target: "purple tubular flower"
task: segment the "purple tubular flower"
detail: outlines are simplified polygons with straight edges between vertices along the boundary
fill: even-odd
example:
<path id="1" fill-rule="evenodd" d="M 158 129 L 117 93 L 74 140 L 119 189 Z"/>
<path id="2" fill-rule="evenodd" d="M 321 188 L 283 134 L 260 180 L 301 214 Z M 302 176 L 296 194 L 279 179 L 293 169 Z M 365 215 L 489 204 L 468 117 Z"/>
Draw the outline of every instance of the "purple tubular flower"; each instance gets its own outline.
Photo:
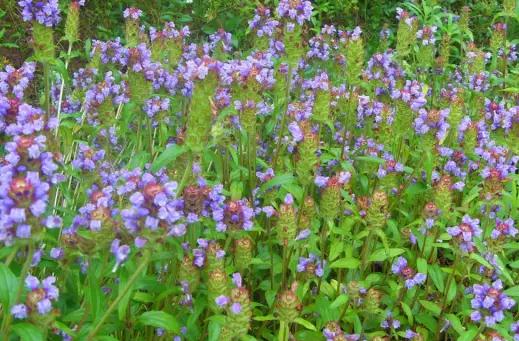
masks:
<path id="1" fill-rule="evenodd" d="M 470 315 L 472 321 L 484 323 L 486 325 L 491 327 L 502 321 L 505 317 L 504 315 L 505 311 L 509 310 L 515 305 L 515 301 L 502 292 L 503 287 L 500 280 L 496 280 L 492 285 L 486 284 L 476 284 L 472 287 L 472 291 L 475 297 L 471 301 L 471 306 L 473 310 Z"/>
<path id="2" fill-rule="evenodd" d="M 310 275 L 314 275 L 318 277 L 322 277 L 324 275 L 324 271 L 323 266 L 325 266 L 326 262 L 323 262 L 319 257 L 312 253 L 310 253 L 308 258 L 300 257 L 297 266 L 297 272 L 301 273 L 304 272 Z"/>
<path id="3" fill-rule="evenodd" d="M 27 318 L 28 314 L 28 310 L 26 305 L 22 304 L 16 304 L 18 305 L 14 305 L 11 309 L 11 314 L 17 319 L 23 319 Z"/>
<path id="4" fill-rule="evenodd" d="M 230 309 L 233 314 L 239 314 L 241 312 L 242 308 L 241 304 L 237 302 L 236 302 L 231 305 Z"/>
<path id="5" fill-rule="evenodd" d="M 96 166 L 102 162 L 105 156 L 105 150 L 99 150 L 97 151 L 85 144 L 81 143 L 78 147 L 78 153 L 75 159 L 71 163 L 74 168 L 80 170 L 88 172 L 94 171 L 96 168 Z"/>
<path id="6" fill-rule="evenodd" d="M 407 289 L 411 289 L 413 287 L 424 283 L 426 279 L 426 275 L 415 271 L 415 270 L 408 266 L 407 260 L 403 257 L 398 257 L 395 261 L 392 266 L 392 271 L 395 275 L 399 275 L 401 277 L 405 280 L 405 285 Z"/>
<path id="7" fill-rule="evenodd" d="M 224 295 L 221 295 L 215 298 L 215 303 L 221 308 L 229 304 L 230 300 L 230 298 Z"/>
<path id="8" fill-rule="evenodd" d="M 50 257 L 56 260 L 63 258 L 64 254 L 64 252 L 62 248 L 52 248 L 50 251 Z"/>
<path id="9" fill-rule="evenodd" d="M 415 130 L 418 135 L 423 135 L 433 129 L 436 130 L 435 136 L 438 141 L 442 142 L 446 137 L 450 125 L 446 122 L 451 109 L 436 110 L 432 110 L 428 111 L 423 108 L 419 110 L 419 114 L 414 123 Z"/>
<path id="10" fill-rule="evenodd" d="M 513 334 L 514 340 L 515 341 L 519 341 L 519 321 L 515 321 L 517 322 L 512 323 L 510 329 Z"/>
<path id="11" fill-rule="evenodd" d="M 409 105 L 412 110 L 417 111 L 421 108 L 424 107 L 427 102 L 426 95 L 423 90 L 423 84 L 422 84 L 415 80 L 406 80 L 404 87 L 400 89 L 394 89 L 391 93 L 391 98 L 401 100 Z"/>
<path id="12" fill-rule="evenodd" d="M 242 278 L 240 273 L 233 273 L 232 278 L 233 276 L 232 282 L 238 287 L 242 287 Z"/>
<path id="13" fill-rule="evenodd" d="M 401 324 L 399 320 L 395 319 L 392 316 L 392 314 L 389 310 L 386 314 L 386 319 L 384 319 L 381 323 L 381 327 L 384 329 L 395 329 L 395 330 L 399 328 Z"/>
<path id="14" fill-rule="evenodd" d="M 115 272 L 120 264 L 121 264 L 127 259 L 130 252 L 130 247 L 127 245 L 120 245 L 120 240 L 118 239 L 114 239 L 111 245 L 111 251 L 114 256 L 115 256 L 116 262 L 114 267 L 113 270 Z"/>
<path id="15" fill-rule="evenodd" d="M 514 237 L 517 235 L 518 231 L 514 226 L 514 222 L 512 218 L 510 218 L 503 220 L 499 218 L 496 218 L 496 225 L 491 234 L 492 239 L 498 239 L 508 237 L 506 236 Z"/>
<path id="16" fill-rule="evenodd" d="M 303 25 L 305 21 L 309 21 L 312 15 L 313 6 L 310 1 L 300 0 L 280 0 L 277 10 L 279 17 L 286 18 L 291 20 L 295 20 L 299 25 Z"/>
<path id="17" fill-rule="evenodd" d="M 58 4 L 58 0 L 22 0 L 17 3 L 22 9 L 22 19 L 27 22 L 31 21 L 35 21 L 43 25 L 48 27 L 52 27 L 58 24 L 61 20 L 60 16 L 60 12 Z"/>
<path id="18" fill-rule="evenodd" d="M 32 275 L 28 275 L 25 280 L 25 285 L 29 292 L 27 295 L 27 300 L 26 304 L 19 304 L 15 305 L 11 308 L 11 312 L 15 318 L 20 319 L 28 318 L 29 314 L 36 313 L 40 315 L 45 315 L 51 312 L 52 308 L 52 302 L 57 300 L 59 296 L 59 289 L 54 284 L 57 279 L 53 276 L 49 276 L 41 281 Z"/>
<path id="19" fill-rule="evenodd" d="M 482 231 L 479 225 L 479 219 L 474 218 L 474 219 L 467 215 L 462 218 L 462 222 L 460 225 L 447 228 L 447 232 L 458 241 L 463 252 L 472 252 L 474 249 L 474 245 L 473 241 L 474 237 L 481 237 Z"/>
<path id="20" fill-rule="evenodd" d="M 34 75 L 36 68 L 36 64 L 33 62 L 26 62 L 18 69 L 17 69 L 10 65 L 6 65 L 4 71 L 0 71 L 0 95 L 10 97 L 14 96 L 16 99 L 21 100 L 23 99 L 25 91 L 34 77 Z M 0 117 L 2 112 L 0 111 Z"/>
<path id="21" fill-rule="evenodd" d="M 130 8 L 126 8 L 123 13 L 123 17 L 126 19 L 137 20 L 141 17 L 143 13 L 141 9 L 130 7 Z"/>
<path id="22" fill-rule="evenodd" d="M 309 229 L 304 229 L 300 231 L 296 237 L 295 240 L 298 241 L 307 239 L 310 235 L 311 234 L 311 230 Z"/>

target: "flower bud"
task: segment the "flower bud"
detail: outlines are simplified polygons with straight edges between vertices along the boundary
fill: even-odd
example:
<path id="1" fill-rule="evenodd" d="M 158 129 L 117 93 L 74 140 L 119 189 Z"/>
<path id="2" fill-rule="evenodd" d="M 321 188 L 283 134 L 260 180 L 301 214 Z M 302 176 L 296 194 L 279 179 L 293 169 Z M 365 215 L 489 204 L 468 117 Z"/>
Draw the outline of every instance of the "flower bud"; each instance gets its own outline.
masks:
<path id="1" fill-rule="evenodd" d="M 70 43 L 76 42 L 79 38 L 78 29 L 79 31 L 79 22 L 80 4 L 76 1 L 72 1 L 69 6 L 69 8 L 65 25 L 65 39 Z"/>
<path id="2" fill-rule="evenodd" d="M 368 227 L 370 229 L 379 229 L 384 227 L 386 222 L 387 217 L 387 213 L 388 201 L 387 195 L 384 191 L 376 190 L 373 194 L 371 204 L 368 209 L 366 218 Z"/>
<path id="3" fill-rule="evenodd" d="M 339 214 L 342 206 L 341 203 L 342 199 L 340 190 L 342 186 L 339 180 L 338 176 L 332 176 L 329 180 L 326 186 L 322 192 L 321 202 L 320 207 L 320 212 L 322 217 L 327 220 L 334 220 Z"/>
<path id="4" fill-rule="evenodd" d="M 42 63 L 48 63 L 54 59 L 55 55 L 55 48 L 52 28 L 43 25 L 34 21 L 32 29 L 33 42 L 34 54 L 34 58 L 38 61 Z"/>
<path id="5" fill-rule="evenodd" d="M 370 288 L 367 292 L 365 297 L 364 304 L 366 311 L 371 314 L 376 314 L 378 313 L 380 309 L 380 305 L 382 297 L 382 291 L 381 293 L 378 289 Z"/>
<path id="6" fill-rule="evenodd" d="M 280 321 L 289 323 L 294 321 L 299 315 L 302 306 L 301 302 L 294 291 L 290 290 L 286 290 L 278 295 L 277 304 L 276 302 L 275 311 Z"/>
<path id="7" fill-rule="evenodd" d="M 222 308 L 217 305 L 215 301 L 218 296 L 227 295 L 228 289 L 228 279 L 226 274 L 223 269 L 216 269 L 209 273 L 207 280 L 208 302 L 210 309 L 216 312 L 220 311 Z"/>
<path id="8" fill-rule="evenodd" d="M 278 243 L 285 246 L 288 245 L 288 242 L 294 240 L 296 236 L 297 230 L 296 216 L 294 208 L 292 204 L 282 204 L 279 209 L 278 216 L 278 220 L 276 224 L 276 228 L 278 237 Z"/>
<path id="9" fill-rule="evenodd" d="M 310 196 L 305 196 L 304 201 L 300 218 L 299 225 L 299 226 L 304 227 L 302 228 L 309 227 L 311 224 L 312 218 L 315 216 L 316 212 L 315 202 L 313 198 Z"/>
<path id="10" fill-rule="evenodd" d="M 198 287 L 200 280 L 200 273 L 197 267 L 194 265 L 192 256 L 185 255 L 180 265 L 179 270 L 178 277 L 180 282 L 186 281 L 189 285 L 190 290 L 195 292 Z"/>
<path id="11" fill-rule="evenodd" d="M 246 270 L 249 266 L 252 260 L 253 247 L 253 243 L 251 239 L 247 237 L 243 238 L 234 240 L 234 258 L 236 267 L 241 271 Z"/>
<path id="12" fill-rule="evenodd" d="M 449 213 L 451 208 L 452 202 L 452 189 L 451 191 L 452 183 L 452 178 L 448 175 L 443 175 L 435 186 L 434 197 L 434 201 L 442 214 L 445 215 Z"/>
<path id="13" fill-rule="evenodd" d="M 303 131 L 303 139 L 298 146 L 298 159 L 296 163 L 296 172 L 303 185 L 308 185 L 311 181 L 318 161 L 317 152 L 319 144 L 319 139 L 316 133 L 313 132 L 310 122 L 306 121 L 300 123 L 301 130 Z"/>

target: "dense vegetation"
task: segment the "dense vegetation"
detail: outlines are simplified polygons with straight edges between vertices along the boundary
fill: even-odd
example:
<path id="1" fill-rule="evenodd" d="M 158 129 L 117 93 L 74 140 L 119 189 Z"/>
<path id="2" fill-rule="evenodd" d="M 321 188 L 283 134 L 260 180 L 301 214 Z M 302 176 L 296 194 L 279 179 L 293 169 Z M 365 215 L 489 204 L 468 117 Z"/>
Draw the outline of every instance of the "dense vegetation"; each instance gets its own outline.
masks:
<path id="1" fill-rule="evenodd" d="M 0 340 L 334 340 L 519 340 L 519 234 L 516 225 L 519 215 L 519 70 L 517 46 L 519 11 L 515 1 L 446 1 L 396 2 L 320 0 L 243 1 L 110 1 L 6 0 L 0 9 L 0 260 Z"/>

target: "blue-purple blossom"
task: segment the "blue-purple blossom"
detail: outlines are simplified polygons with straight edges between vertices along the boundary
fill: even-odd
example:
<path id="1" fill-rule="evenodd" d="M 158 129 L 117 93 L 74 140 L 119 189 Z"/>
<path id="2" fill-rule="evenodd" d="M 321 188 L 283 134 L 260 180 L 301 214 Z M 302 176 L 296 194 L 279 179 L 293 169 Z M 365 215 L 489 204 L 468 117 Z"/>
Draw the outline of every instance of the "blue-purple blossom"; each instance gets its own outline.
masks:
<path id="1" fill-rule="evenodd" d="M 296 21 L 299 25 L 303 25 L 305 21 L 309 21 L 312 15 L 313 6 L 310 1 L 302 0 L 281 0 L 277 8 L 277 14 L 281 17 Z"/>
<path id="2" fill-rule="evenodd" d="M 462 219 L 462 222 L 458 226 L 448 227 L 447 232 L 459 242 L 461 250 L 465 252 L 472 252 L 474 249 L 474 245 L 473 241 L 475 237 L 479 237 L 482 235 L 482 231 L 479 225 L 479 219 L 475 218 L 471 218 L 469 215 L 465 215 Z"/>
<path id="3" fill-rule="evenodd" d="M 297 272 L 301 273 L 304 272 L 310 275 L 314 275 L 321 278 L 324 274 L 324 270 L 323 268 L 326 263 L 321 260 L 316 254 L 310 253 L 308 258 L 300 257 L 297 266 Z"/>
<path id="4" fill-rule="evenodd" d="M 410 289 L 417 285 L 424 283 L 426 279 L 426 275 L 422 273 L 417 272 L 412 268 L 408 264 L 406 259 L 402 257 L 398 257 L 395 261 L 392 266 L 392 272 L 396 275 L 401 276 L 405 281 L 405 285 L 407 289 Z"/>
<path id="5" fill-rule="evenodd" d="M 470 316 L 472 321 L 484 323 L 486 325 L 491 327 L 502 321 L 505 318 L 504 313 L 515 305 L 515 301 L 502 292 L 503 286 L 501 280 L 497 280 L 491 284 L 493 285 L 485 284 L 476 284 L 472 287 L 472 291 L 475 297 L 471 301 L 471 306 L 473 310 Z"/>
<path id="6" fill-rule="evenodd" d="M 58 0 L 22 0 L 17 3 L 22 9 L 22 19 L 27 22 L 35 21 L 43 25 L 48 27 L 52 27 L 58 24 L 61 20 L 59 7 L 58 4 Z"/>

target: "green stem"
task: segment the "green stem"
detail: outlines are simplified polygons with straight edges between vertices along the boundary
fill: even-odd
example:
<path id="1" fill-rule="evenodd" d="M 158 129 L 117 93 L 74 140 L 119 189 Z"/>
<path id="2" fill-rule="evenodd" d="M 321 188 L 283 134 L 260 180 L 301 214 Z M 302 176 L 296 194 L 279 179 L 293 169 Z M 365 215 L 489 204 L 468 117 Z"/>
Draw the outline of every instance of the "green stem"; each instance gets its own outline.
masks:
<path id="1" fill-rule="evenodd" d="M 288 341 L 289 337 L 289 326 L 287 322 L 281 321 L 280 322 L 280 328 L 278 334 L 278 341 Z"/>
<path id="2" fill-rule="evenodd" d="M 109 317 L 112 312 L 127 293 L 132 289 L 133 285 L 141 274 L 146 268 L 148 264 L 150 258 L 149 254 L 145 254 L 144 257 L 139 265 L 128 281 L 126 285 L 116 298 L 111 304 L 99 321 L 95 326 L 92 331 L 88 334 L 87 339 L 89 341 L 93 340 L 96 335 L 100 329 Z"/>
<path id="3" fill-rule="evenodd" d="M 26 277 L 30 267 L 34 253 L 34 246 L 32 242 L 30 242 L 28 248 L 28 252 L 27 257 L 20 273 L 19 279 L 19 283 L 16 295 L 14 302 L 19 302 L 22 295 L 25 282 L 25 277 Z M 6 312 L 2 325 L 2 339 L 8 340 L 9 338 L 10 327 L 12 320 L 12 315 Z"/>
<path id="4" fill-rule="evenodd" d="M 191 171 L 192 173 L 193 156 L 192 152 L 189 152 L 188 161 L 183 175 L 180 183 L 177 190 L 177 196 L 180 195 L 187 184 Z"/>
<path id="5" fill-rule="evenodd" d="M 460 260 L 460 258 L 459 254 L 457 254 L 454 262 L 452 265 L 452 272 L 449 274 L 446 285 L 443 292 L 443 298 L 442 303 L 440 307 L 441 309 L 438 321 L 440 321 L 444 314 L 446 306 L 447 300 L 448 295 L 451 283 L 454 278 L 456 268 Z M 439 322 L 437 326 L 436 336 L 436 340 L 440 340 L 440 331 L 441 325 Z"/>

